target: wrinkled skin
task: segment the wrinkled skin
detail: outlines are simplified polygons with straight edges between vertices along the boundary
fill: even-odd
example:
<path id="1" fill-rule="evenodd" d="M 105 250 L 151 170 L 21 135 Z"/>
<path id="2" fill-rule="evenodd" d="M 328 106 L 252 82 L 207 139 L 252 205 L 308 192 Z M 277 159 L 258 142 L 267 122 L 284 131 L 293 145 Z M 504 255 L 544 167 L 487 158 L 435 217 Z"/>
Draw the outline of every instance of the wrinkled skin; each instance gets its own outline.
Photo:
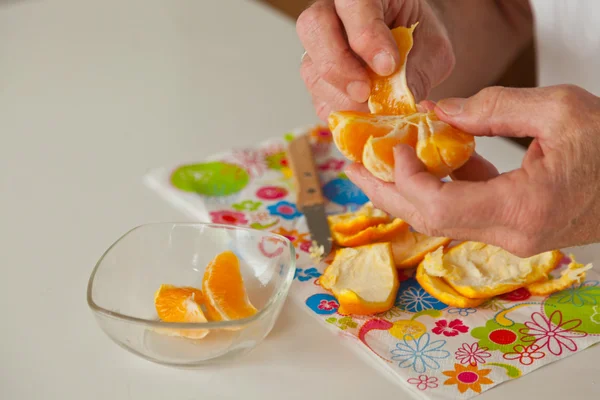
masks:
<path id="1" fill-rule="evenodd" d="M 460 240 L 473 240 L 499 246 L 515 254 L 523 257 L 554 249 L 600 242 L 600 99 L 581 88 L 569 85 L 530 89 L 488 88 L 467 99 L 445 99 L 436 104 L 424 102 L 426 108 L 433 109 L 440 119 L 474 135 L 491 136 L 533 137 L 534 141 L 527 151 L 520 168 L 500 175 L 489 163 L 476 156 L 454 174 L 454 182 L 441 182 L 426 171 L 412 148 L 404 146 L 395 147 L 395 183 L 385 183 L 378 180 L 358 164 L 350 166 L 347 172 L 350 179 L 361 188 L 377 207 L 405 220 L 419 231 L 432 236 L 445 236 Z"/>
<path id="2" fill-rule="evenodd" d="M 331 111 L 342 110 L 369 111 L 366 103 L 370 90 L 370 83 L 365 64 L 381 76 L 387 76 L 394 72 L 399 64 L 399 55 L 389 27 L 408 26 L 418 21 L 419 25 L 415 32 L 413 49 L 410 54 L 407 67 L 407 79 L 411 90 L 418 101 L 425 99 L 431 89 L 448 77 L 455 64 L 454 53 L 446 29 L 434 10 L 425 0 L 318 0 L 301 14 L 297 22 L 297 33 L 307 53 L 301 63 L 301 75 L 310 93 L 318 116 L 325 121 Z"/>

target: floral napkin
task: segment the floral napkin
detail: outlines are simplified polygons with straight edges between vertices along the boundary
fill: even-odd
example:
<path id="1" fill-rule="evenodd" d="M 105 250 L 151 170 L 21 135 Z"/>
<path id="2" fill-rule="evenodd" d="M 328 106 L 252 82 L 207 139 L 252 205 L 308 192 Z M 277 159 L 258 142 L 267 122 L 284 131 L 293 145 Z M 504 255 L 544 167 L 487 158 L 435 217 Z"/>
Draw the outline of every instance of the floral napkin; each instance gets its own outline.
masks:
<path id="1" fill-rule="evenodd" d="M 430 296 L 413 277 L 413 271 L 400 272 L 401 284 L 394 307 L 386 313 L 365 317 L 339 315 L 337 300 L 316 284 L 325 264 L 314 265 L 309 256 L 310 236 L 303 217 L 296 206 L 293 180 L 286 158 L 286 143 L 297 134 L 309 133 L 329 213 L 338 213 L 356 209 L 369 200 L 342 172 L 347 160 L 333 146 L 331 134 L 327 129 L 317 126 L 299 130 L 265 142 L 253 148 L 236 149 L 190 164 L 169 166 L 151 170 L 145 178 L 147 184 L 171 203 L 199 220 L 245 226 L 277 233 L 288 237 L 297 249 L 297 269 L 290 296 L 303 304 L 316 320 L 353 339 L 356 346 L 363 346 L 409 390 L 427 399 L 466 399 L 580 351 L 600 341 L 600 288 L 597 271 L 590 270 L 587 281 L 545 298 L 533 296 L 524 288 L 493 299 L 477 308 L 452 308 Z M 566 256 L 561 262 L 556 274 L 569 263 Z"/>

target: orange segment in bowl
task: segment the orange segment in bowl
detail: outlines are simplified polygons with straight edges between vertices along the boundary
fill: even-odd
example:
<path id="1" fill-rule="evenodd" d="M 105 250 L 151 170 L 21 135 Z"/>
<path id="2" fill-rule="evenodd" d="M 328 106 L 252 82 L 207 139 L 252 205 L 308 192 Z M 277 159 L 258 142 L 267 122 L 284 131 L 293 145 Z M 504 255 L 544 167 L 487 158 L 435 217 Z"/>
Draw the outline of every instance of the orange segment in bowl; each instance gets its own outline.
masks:
<path id="1" fill-rule="evenodd" d="M 190 287 L 179 287 L 162 284 L 155 294 L 155 308 L 160 319 L 165 322 L 190 323 L 197 323 L 208 322 L 201 308 L 203 297 L 201 290 Z M 206 336 L 210 332 L 207 330 L 177 330 L 163 329 L 164 333 L 196 339 L 200 339 Z"/>
<path id="2" fill-rule="evenodd" d="M 391 241 L 392 251 L 395 263 L 397 267 L 402 269 L 415 267 L 422 261 L 427 254 L 434 251 L 438 248 L 448 245 L 452 240 L 451 238 L 439 237 L 431 237 L 408 229 L 401 232 Z"/>
<path id="3" fill-rule="evenodd" d="M 408 229 L 407 223 L 399 218 L 395 218 L 390 222 L 368 227 L 354 234 L 344 234 L 336 231 L 332 231 L 332 238 L 337 245 L 345 247 L 352 247 L 365 245 L 376 242 L 389 241 L 404 229 Z"/>
<path id="4" fill-rule="evenodd" d="M 342 234 L 349 235 L 355 234 L 367 228 L 381 224 L 384 224 L 389 222 L 391 218 L 387 213 L 374 207 L 372 203 L 368 202 L 355 212 L 351 212 L 340 214 L 331 215 L 327 217 L 329 225 L 331 230 Z"/>
<path id="5" fill-rule="evenodd" d="M 410 28 L 406 27 L 399 27 L 395 28 L 391 31 L 397 45 L 400 57 L 400 63 L 397 70 L 391 75 L 387 77 L 382 77 L 370 70 L 370 78 L 372 83 L 371 92 L 368 102 L 369 110 L 374 114 L 411 114 L 417 111 L 414 97 L 408 86 L 406 76 L 406 66 L 409 53 L 413 45 L 413 32 L 418 24 L 413 24 Z"/>
<path id="6" fill-rule="evenodd" d="M 249 317 L 256 314 L 257 310 L 250 302 L 247 295 L 240 269 L 239 261 L 236 255 L 230 251 L 225 251 L 214 258 L 207 266 L 203 277 L 202 286 L 205 298 L 205 305 L 208 317 L 214 321 L 231 320 L 235 320 Z"/>
<path id="7" fill-rule="evenodd" d="M 390 243 L 386 242 L 367 245 L 354 248 L 345 248 L 337 250 L 332 264 L 327 267 L 319 280 L 319 284 L 325 289 L 331 291 L 341 305 L 338 310 L 339 314 L 368 315 L 387 311 L 393 306 L 399 286 L 399 282 L 392 256 Z"/>

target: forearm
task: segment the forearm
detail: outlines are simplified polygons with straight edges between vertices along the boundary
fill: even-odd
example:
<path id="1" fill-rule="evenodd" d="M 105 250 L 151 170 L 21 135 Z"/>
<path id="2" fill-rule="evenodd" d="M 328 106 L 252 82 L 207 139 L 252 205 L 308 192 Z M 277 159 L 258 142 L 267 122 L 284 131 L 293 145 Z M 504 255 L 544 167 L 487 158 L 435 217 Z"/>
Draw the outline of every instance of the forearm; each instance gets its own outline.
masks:
<path id="1" fill-rule="evenodd" d="M 447 80 L 432 90 L 429 99 L 438 100 L 445 97 L 466 97 L 472 95 L 484 87 L 492 85 L 519 54 L 533 37 L 533 18 L 528 0 L 428 0 L 447 28 L 456 58 L 456 63 L 453 71 Z"/>

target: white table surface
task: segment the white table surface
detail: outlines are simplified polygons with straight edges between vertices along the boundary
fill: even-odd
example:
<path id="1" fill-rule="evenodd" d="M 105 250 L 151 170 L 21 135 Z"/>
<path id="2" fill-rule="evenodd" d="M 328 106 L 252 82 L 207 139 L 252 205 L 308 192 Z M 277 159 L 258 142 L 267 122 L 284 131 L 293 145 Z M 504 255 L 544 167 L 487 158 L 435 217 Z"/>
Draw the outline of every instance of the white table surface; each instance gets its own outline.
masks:
<path id="1" fill-rule="evenodd" d="M 235 144 L 244 146 L 316 120 L 297 70 L 302 51 L 292 21 L 251 0 L 0 0 L 0 319 L 0 399 L 40 399 L 297 399 L 326 398 L 330 399 L 403 398 L 407 393 L 339 338 L 289 301 L 271 335 L 255 351 L 232 366 L 181 371 L 147 362 L 115 346 L 96 325 L 84 299 L 87 281 L 95 262 L 109 244 L 132 226 L 149 222 L 187 219 L 142 185 L 142 176 L 148 168 L 182 160 L 197 160 Z M 525 398 L 525 391 L 535 391 L 539 399 L 597 398 L 600 348 L 596 347 L 485 393 L 481 399 Z M 487 139 L 478 141 L 478 150 L 504 170 L 519 166 L 522 151 L 505 141 Z"/>

